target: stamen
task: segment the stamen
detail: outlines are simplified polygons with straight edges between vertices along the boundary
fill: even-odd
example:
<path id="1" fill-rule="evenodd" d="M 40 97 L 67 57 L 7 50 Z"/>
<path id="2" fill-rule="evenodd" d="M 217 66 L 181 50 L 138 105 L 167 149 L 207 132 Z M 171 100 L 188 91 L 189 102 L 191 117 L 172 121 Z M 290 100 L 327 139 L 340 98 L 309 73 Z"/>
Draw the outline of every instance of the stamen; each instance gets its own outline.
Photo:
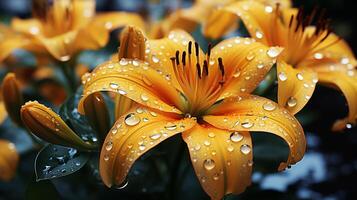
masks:
<path id="1" fill-rule="evenodd" d="M 210 42 L 208 45 L 208 49 L 207 54 L 209 58 L 211 54 L 211 52 L 212 44 Z"/>
<path id="2" fill-rule="evenodd" d="M 291 15 L 291 17 L 289 23 L 289 28 L 291 28 L 294 17 L 294 15 Z"/>
<path id="3" fill-rule="evenodd" d="M 208 72 L 209 74 L 208 69 L 208 63 L 205 59 L 203 66 L 203 74 L 206 76 L 208 76 Z"/>
<path id="4" fill-rule="evenodd" d="M 188 54 L 191 55 L 192 53 L 192 41 L 189 41 L 188 46 Z"/>
<path id="5" fill-rule="evenodd" d="M 184 67 L 186 64 L 186 52 L 185 50 L 182 54 L 182 61 Z"/>
<path id="6" fill-rule="evenodd" d="M 218 59 L 220 71 L 221 71 L 222 75 L 224 75 L 224 66 L 222 60 L 222 59 L 220 56 Z"/>
<path id="7" fill-rule="evenodd" d="M 199 53 L 199 49 L 198 44 L 199 43 L 195 42 L 195 54 L 198 59 Z"/>
<path id="8" fill-rule="evenodd" d="M 177 67 L 179 64 L 179 51 L 176 51 L 175 58 Z"/>
<path id="9" fill-rule="evenodd" d="M 201 73 L 201 68 L 199 63 L 196 64 L 197 73 L 200 79 L 202 78 Z"/>

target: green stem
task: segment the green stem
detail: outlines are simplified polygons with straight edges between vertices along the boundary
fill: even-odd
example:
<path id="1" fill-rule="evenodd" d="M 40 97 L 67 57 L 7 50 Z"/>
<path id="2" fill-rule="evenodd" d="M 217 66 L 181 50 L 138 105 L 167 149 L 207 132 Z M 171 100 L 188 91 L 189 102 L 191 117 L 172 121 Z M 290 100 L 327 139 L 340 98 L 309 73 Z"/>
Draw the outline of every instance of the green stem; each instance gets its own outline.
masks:
<path id="1" fill-rule="evenodd" d="M 58 64 L 65 78 L 66 78 L 69 95 L 74 94 L 78 86 L 78 83 L 75 71 L 76 64 L 75 60 L 77 59 L 74 57 L 72 59 L 66 62 L 61 62 Z"/>

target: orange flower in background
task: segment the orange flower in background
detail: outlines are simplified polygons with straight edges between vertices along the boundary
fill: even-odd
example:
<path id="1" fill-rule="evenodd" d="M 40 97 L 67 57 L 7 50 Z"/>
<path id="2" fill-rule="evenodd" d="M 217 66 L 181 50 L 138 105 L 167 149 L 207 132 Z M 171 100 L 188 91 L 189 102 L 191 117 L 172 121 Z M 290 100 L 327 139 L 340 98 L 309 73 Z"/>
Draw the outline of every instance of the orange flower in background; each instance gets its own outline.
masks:
<path id="1" fill-rule="evenodd" d="M 252 143 L 249 131 L 257 131 L 273 133 L 286 141 L 291 149 L 287 161 L 280 164 L 280 170 L 299 161 L 304 154 L 306 145 L 304 133 L 298 121 L 286 110 L 270 100 L 249 94 L 254 90 L 275 62 L 282 49 L 278 47 L 267 47 L 251 39 L 238 37 L 223 41 L 213 48 L 209 46 L 207 54 L 204 54 L 192 37 L 183 31 L 172 31 L 167 38 L 146 41 L 145 60 L 123 58 L 118 61 L 109 61 L 98 66 L 91 74 L 87 74 L 83 79 L 84 85 L 83 96 L 78 107 L 79 112 L 84 113 L 85 99 L 94 93 L 104 91 L 114 92 L 131 99 L 138 103 L 120 117 L 109 132 L 102 147 L 100 159 L 100 173 L 104 183 L 109 187 L 123 184 L 132 165 L 140 156 L 166 139 L 182 132 L 182 137 L 189 149 L 191 160 L 198 178 L 203 188 L 212 199 L 221 199 L 225 194 L 232 193 L 237 194 L 243 192 L 250 183 L 250 178 L 252 170 Z"/>
<path id="2" fill-rule="evenodd" d="M 11 24 L 11 29 L 2 25 L 0 27 L 1 40 L 0 47 L 0 62 L 16 49 L 25 49 L 35 53 L 38 56 L 48 53 L 60 61 L 67 61 L 75 54 L 82 50 L 93 49 L 97 49 L 104 46 L 108 41 L 110 31 L 121 26 L 132 24 L 140 27 L 144 26 L 142 19 L 137 14 L 124 12 L 109 12 L 101 14 L 95 14 L 95 0 L 56 0 L 52 1 L 42 0 L 35 0 L 33 4 L 33 14 L 34 18 L 28 19 L 21 19 L 15 18 Z"/>
<path id="3" fill-rule="evenodd" d="M 230 13 L 239 16 L 243 21 L 251 36 L 266 45 L 276 45 L 284 47 L 284 52 L 278 61 L 277 68 L 279 86 L 278 96 L 279 104 L 286 107 L 290 112 L 295 114 L 301 110 L 312 96 L 316 82 L 341 90 L 346 97 L 349 108 L 349 113 L 347 117 L 336 122 L 333 127 L 333 130 L 341 130 L 346 127 L 349 128 L 356 123 L 357 113 L 357 74 L 356 67 L 357 62 L 351 50 L 345 41 L 332 33 L 325 18 L 324 13 L 317 17 L 317 26 L 310 25 L 317 13 L 316 9 L 309 16 L 305 17 L 302 9 L 280 9 L 277 7 L 266 6 L 256 2 L 246 1 L 230 4 L 217 12 Z M 207 25 L 219 29 L 228 25 L 224 23 L 216 23 L 211 20 L 211 24 Z"/>
<path id="4" fill-rule="evenodd" d="M 3 181 L 10 181 L 15 175 L 16 170 L 19 159 L 19 156 L 17 152 L 14 144 L 6 140 L 0 139 L 0 180 Z"/>
<path id="5" fill-rule="evenodd" d="M 242 1 L 240 0 L 196 0 L 191 7 L 176 10 L 167 17 L 158 23 L 156 27 L 154 26 L 153 30 L 151 34 L 152 38 L 160 38 L 160 36 L 166 36 L 171 30 L 176 29 L 183 29 L 189 32 L 193 31 L 198 25 L 205 25 L 210 16 L 214 16 L 218 23 L 224 22 L 226 24 L 230 25 L 224 28 L 224 30 L 218 30 L 212 27 L 212 33 L 215 35 L 219 34 L 219 36 L 234 30 L 238 26 L 237 19 L 227 18 L 225 13 L 221 13 L 217 15 L 214 13 L 215 9 L 222 7 L 229 4 L 233 2 Z M 274 5 L 277 3 L 281 4 L 284 7 L 291 7 L 291 0 L 251 0 L 263 3 L 267 5 Z M 225 20 L 229 20 L 229 23 Z"/>

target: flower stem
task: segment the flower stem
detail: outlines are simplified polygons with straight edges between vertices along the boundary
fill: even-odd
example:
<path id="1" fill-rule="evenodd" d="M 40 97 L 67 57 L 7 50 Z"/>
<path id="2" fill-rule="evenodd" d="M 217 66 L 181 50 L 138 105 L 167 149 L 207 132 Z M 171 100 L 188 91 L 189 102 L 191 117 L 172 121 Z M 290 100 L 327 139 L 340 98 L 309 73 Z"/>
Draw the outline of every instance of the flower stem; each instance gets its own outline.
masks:
<path id="1" fill-rule="evenodd" d="M 75 63 L 71 60 L 75 60 L 73 59 L 72 59 L 69 61 L 60 63 L 60 68 L 63 74 L 66 79 L 68 87 L 68 90 L 70 94 L 74 94 L 76 90 L 78 85 L 77 80 L 76 74 L 75 71 Z"/>

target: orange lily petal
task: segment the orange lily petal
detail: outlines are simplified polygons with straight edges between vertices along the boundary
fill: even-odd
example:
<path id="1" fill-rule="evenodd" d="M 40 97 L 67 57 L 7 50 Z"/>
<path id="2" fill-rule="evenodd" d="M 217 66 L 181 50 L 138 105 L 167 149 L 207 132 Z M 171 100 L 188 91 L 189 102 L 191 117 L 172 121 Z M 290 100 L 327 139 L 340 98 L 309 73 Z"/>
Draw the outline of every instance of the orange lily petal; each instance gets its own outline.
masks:
<path id="1" fill-rule="evenodd" d="M 244 38 L 236 37 L 221 42 L 212 49 L 211 58 L 212 61 L 216 61 L 219 57 L 222 58 L 225 70 L 225 82 L 223 96 L 227 96 L 242 93 L 249 93 L 253 91 L 264 78 L 276 61 L 277 58 L 283 49 L 279 47 L 268 47 L 249 38 Z M 216 67 L 217 73 L 220 73 Z"/>
<path id="2" fill-rule="evenodd" d="M 179 119 L 182 118 L 178 115 L 160 112 L 141 107 L 136 107 L 118 119 L 106 138 L 101 151 L 100 160 L 100 173 L 104 184 L 110 187 L 114 185 L 120 185 L 124 183 L 126 176 L 134 162 L 142 155 L 157 145 L 162 141 L 174 135 L 191 128 L 196 124 L 196 118 L 189 118 Z"/>
<path id="3" fill-rule="evenodd" d="M 275 3 L 266 3 L 264 4 L 257 1 L 236 1 L 221 8 L 215 11 L 213 15 L 208 18 L 207 23 L 204 28 L 204 34 L 208 37 L 214 38 L 218 38 L 222 36 L 226 31 L 229 26 L 239 17 L 243 21 L 251 36 L 265 44 L 273 45 L 269 43 L 269 39 L 272 37 L 271 32 L 271 27 L 277 27 L 275 26 L 271 26 L 275 15 L 270 14 L 274 12 Z"/>
<path id="4" fill-rule="evenodd" d="M 0 35 L 3 37 L 0 37 L 0 62 L 1 62 L 6 58 L 16 49 L 18 49 L 23 47 L 29 43 L 29 40 L 25 37 L 21 35 L 17 34 L 5 26 L 0 24 Z"/>
<path id="5" fill-rule="evenodd" d="M 34 19 L 24 19 L 14 18 L 11 22 L 11 26 L 15 31 L 31 35 L 34 35 L 43 34 L 42 26 L 41 22 L 37 19 L 33 18 Z"/>
<path id="6" fill-rule="evenodd" d="M 117 119 L 121 116 L 126 113 L 133 107 L 137 105 L 134 101 L 127 97 L 126 96 L 117 94 L 115 97 L 115 119 Z"/>
<path id="7" fill-rule="evenodd" d="M 122 59 L 120 62 L 107 62 L 97 67 L 93 72 L 82 77 L 84 86 L 83 95 L 78 107 L 79 112 L 83 113 L 83 102 L 87 96 L 99 91 L 109 91 L 124 95 L 140 104 L 160 110 L 168 112 L 181 113 L 177 108 L 180 108 L 182 99 L 179 92 L 161 75 L 155 70 L 149 67 L 148 64 L 137 60 Z"/>
<path id="8" fill-rule="evenodd" d="M 303 130 L 297 119 L 285 109 L 279 106 L 273 101 L 261 97 L 250 95 L 240 95 L 242 96 L 231 97 L 223 100 L 212 107 L 207 116 L 203 116 L 203 120 L 216 127 L 222 129 L 234 131 L 255 131 L 268 132 L 277 135 L 286 141 L 290 149 L 290 153 L 287 161 L 280 164 L 279 170 L 283 170 L 288 166 L 297 162 L 302 159 L 306 148 L 306 143 Z"/>
<path id="9" fill-rule="evenodd" d="M 95 0 L 85 0 L 87 1 L 78 0 L 76 1 L 72 1 L 72 18 L 73 16 L 72 23 L 72 29 L 75 29 L 81 27 L 85 25 L 92 20 L 92 18 L 95 14 Z"/>
<path id="10" fill-rule="evenodd" d="M 1 125 L 6 118 L 7 116 L 7 114 L 4 104 L 2 100 L 0 100 L 0 123 Z"/>
<path id="11" fill-rule="evenodd" d="M 304 107 L 311 97 L 314 91 L 316 84 L 318 80 L 317 78 L 317 74 L 309 68 L 295 69 L 291 66 L 282 61 L 279 61 L 277 66 L 278 78 L 278 99 L 279 105 L 284 107 L 289 110 L 292 114 L 296 114 Z"/>
<path id="12" fill-rule="evenodd" d="M 187 144 L 190 151 L 191 160 L 197 176 L 205 192 L 213 199 L 222 199 L 224 195 L 229 193 L 238 194 L 244 191 L 247 186 L 251 183 L 252 164 L 253 154 L 251 149 L 252 147 L 252 142 L 249 132 L 233 132 L 231 131 L 218 129 L 209 125 L 197 125 L 193 128 L 186 131 L 181 135 Z"/>
<path id="13" fill-rule="evenodd" d="M 357 103 L 356 105 L 357 99 L 357 70 L 352 70 L 353 74 L 344 73 L 340 72 L 322 72 L 318 73 L 319 77 L 319 81 L 323 84 L 331 85 L 336 86 L 343 92 L 347 101 L 349 109 L 349 113 L 347 117 L 343 119 L 336 121 L 332 129 L 335 131 L 340 131 L 347 127 L 352 126 L 350 125 L 356 124 L 357 114 Z"/>
<path id="14" fill-rule="evenodd" d="M 0 140 L 0 172 L 1 170 L 0 176 L 0 180 L 6 181 L 10 181 L 15 175 L 17 166 L 19 160 L 19 156 L 17 152 L 14 144 L 8 141 L 1 139 Z"/>

